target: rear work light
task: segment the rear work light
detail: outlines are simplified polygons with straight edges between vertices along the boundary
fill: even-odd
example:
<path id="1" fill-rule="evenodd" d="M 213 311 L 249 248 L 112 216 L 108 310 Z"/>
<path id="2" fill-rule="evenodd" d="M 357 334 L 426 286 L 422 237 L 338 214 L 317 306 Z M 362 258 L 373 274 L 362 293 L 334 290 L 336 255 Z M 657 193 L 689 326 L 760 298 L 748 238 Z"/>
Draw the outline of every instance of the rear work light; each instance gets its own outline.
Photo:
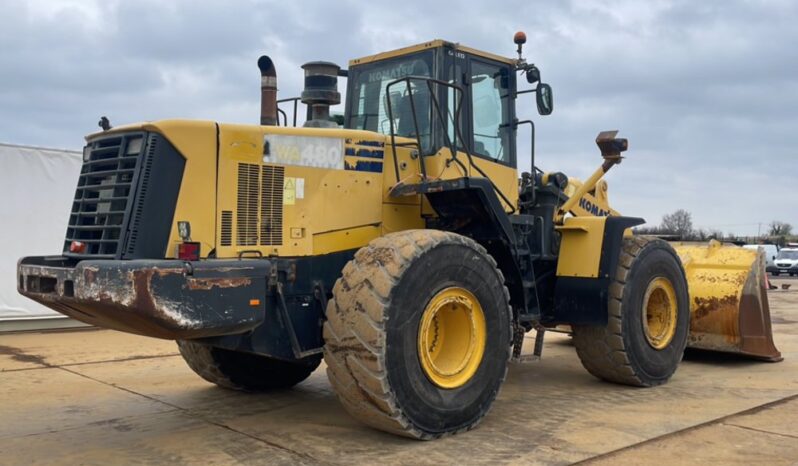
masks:
<path id="1" fill-rule="evenodd" d="M 178 259 L 188 261 L 198 261 L 200 258 L 200 242 L 182 242 L 177 247 L 177 255 Z"/>

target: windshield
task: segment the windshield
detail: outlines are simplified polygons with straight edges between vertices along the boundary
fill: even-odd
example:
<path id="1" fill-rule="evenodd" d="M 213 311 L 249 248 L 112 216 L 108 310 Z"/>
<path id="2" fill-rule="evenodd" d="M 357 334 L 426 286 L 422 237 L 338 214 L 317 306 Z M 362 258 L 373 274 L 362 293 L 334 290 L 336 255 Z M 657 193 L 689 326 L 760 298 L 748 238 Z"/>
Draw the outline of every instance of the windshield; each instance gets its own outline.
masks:
<path id="1" fill-rule="evenodd" d="M 780 251 L 776 259 L 798 260 L 798 250 L 791 250 L 787 251 L 783 250 L 781 251 Z"/>
<path id="2" fill-rule="evenodd" d="M 406 76 L 432 77 L 432 50 L 378 62 L 352 67 L 349 78 L 352 98 L 350 103 L 349 116 L 346 127 L 352 129 L 361 129 L 390 135 L 391 127 L 388 114 L 388 100 L 390 97 L 395 131 L 398 136 L 416 137 L 416 124 L 422 145 L 422 151 L 426 152 L 431 144 L 431 135 L 430 114 L 431 106 L 428 88 L 424 82 L 413 83 L 413 88 L 409 89 L 406 83 L 398 83 L 390 88 L 391 96 L 386 95 L 386 86 L 391 82 Z M 413 106 L 418 117 L 413 121 Z M 413 94 L 412 107 L 409 95 L 411 89 Z"/>

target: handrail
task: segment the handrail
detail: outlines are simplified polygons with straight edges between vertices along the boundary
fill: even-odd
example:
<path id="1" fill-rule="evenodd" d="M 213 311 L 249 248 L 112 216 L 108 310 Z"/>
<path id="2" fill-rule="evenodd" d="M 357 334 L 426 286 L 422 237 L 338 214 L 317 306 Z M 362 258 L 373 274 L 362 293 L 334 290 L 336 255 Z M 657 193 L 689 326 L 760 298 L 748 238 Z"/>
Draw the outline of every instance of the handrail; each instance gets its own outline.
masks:
<path id="1" fill-rule="evenodd" d="M 282 113 L 284 120 L 284 125 L 282 125 L 287 127 L 287 116 L 286 112 L 280 109 L 279 106 L 280 103 L 289 102 L 293 101 L 293 126 L 296 127 L 297 125 L 297 118 L 298 104 L 302 97 L 292 97 L 294 98 L 289 98 L 278 100 L 276 102 L 278 115 Z M 279 124 L 279 117 L 278 119 L 278 126 Z"/>
<path id="2" fill-rule="evenodd" d="M 531 134 L 530 157 L 531 159 L 530 170 L 534 170 L 536 168 L 535 161 L 535 123 L 531 120 L 524 120 L 520 121 L 515 121 L 508 126 L 513 126 L 516 131 L 518 127 L 524 124 L 530 124 Z"/>

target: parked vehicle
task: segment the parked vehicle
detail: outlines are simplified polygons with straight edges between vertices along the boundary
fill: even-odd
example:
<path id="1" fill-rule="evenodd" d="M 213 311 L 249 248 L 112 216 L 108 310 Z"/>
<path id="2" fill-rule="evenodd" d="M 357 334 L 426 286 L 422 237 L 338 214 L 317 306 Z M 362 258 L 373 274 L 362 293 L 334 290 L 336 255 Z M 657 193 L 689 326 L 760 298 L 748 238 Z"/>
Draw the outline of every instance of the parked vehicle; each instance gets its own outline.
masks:
<path id="1" fill-rule="evenodd" d="M 798 248 L 782 248 L 776 257 L 775 262 L 775 269 L 771 272 L 775 277 L 783 273 L 787 273 L 791 276 L 798 274 Z"/>
<path id="2" fill-rule="evenodd" d="M 742 247 L 749 249 L 762 249 L 764 253 L 766 261 L 766 272 L 776 275 L 778 271 L 775 265 L 775 260 L 779 252 L 778 246 L 773 244 L 749 244 Z"/>

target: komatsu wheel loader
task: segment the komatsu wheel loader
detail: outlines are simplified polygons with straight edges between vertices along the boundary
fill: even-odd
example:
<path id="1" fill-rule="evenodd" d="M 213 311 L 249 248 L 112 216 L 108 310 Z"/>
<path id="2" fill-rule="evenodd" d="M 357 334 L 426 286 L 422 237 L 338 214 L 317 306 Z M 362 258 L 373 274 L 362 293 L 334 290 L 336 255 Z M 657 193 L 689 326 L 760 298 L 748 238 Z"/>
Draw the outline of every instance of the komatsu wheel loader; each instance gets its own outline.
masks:
<path id="1" fill-rule="evenodd" d="M 518 58 L 507 58 L 440 40 L 350 61 L 348 71 L 328 62 L 307 63 L 302 97 L 276 101 L 276 69 L 269 57 L 261 57 L 261 125 L 179 120 L 157 121 L 113 127 L 103 118 L 103 131 L 89 135 L 61 255 L 23 258 L 18 264 L 19 292 L 72 318 L 105 328 L 176 341 L 183 357 L 196 374 L 222 387 L 254 391 L 293 386 L 309 376 L 324 358 L 331 384 L 348 413 L 374 427 L 412 438 L 429 439 L 474 428 L 496 398 L 512 358 L 520 359 L 524 333 L 536 330 L 538 354 L 546 328 L 570 325 L 577 354 L 590 374 L 611 382 L 646 387 L 664 383 L 673 375 L 687 346 L 733 352 L 771 361 L 781 359 L 772 341 L 762 259 L 753 251 L 727 245 L 675 243 L 631 234 L 644 219 L 624 216 L 610 207 L 603 174 L 621 161 L 628 144 L 613 131 L 600 133 L 596 141 L 604 161 L 585 182 L 536 168 L 532 149 L 532 173 L 518 174 L 517 134 L 530 126 L 534 149 L 534 122 L 517 118 L 516 104 L 532 93 L 541 116 L 553 112 L 552 88 L 541 81 L 539 68 L 522 58 L 523 33 L 516 34 Z M 342 100 L 336 84 L 340 76 L 348 77 L 343 126 L 331 119 L 329 107 Z M 307 104 L 307 122 L 296 128 L 298 103 Z"/>

